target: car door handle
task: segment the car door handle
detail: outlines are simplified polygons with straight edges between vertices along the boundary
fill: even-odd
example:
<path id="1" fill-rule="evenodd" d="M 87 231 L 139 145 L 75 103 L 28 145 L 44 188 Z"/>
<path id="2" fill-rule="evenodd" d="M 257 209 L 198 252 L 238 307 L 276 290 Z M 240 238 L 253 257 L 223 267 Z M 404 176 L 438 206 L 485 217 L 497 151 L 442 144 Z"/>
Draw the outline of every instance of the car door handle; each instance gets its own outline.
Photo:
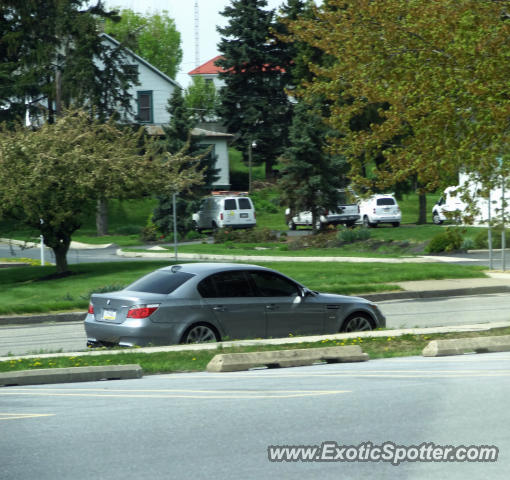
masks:
<path id="1" fill-rule="evenodd" d="M 226 308 L 223 306 L 216 306 L 212 307 L 212 310 L 215 311 L 221 312 L 226 311 Z"/>
<path id="2" fill-rule="evenodd" d="M 277 305 L 273 304 L 268 304 L 270 305 L 266 305 L 266 310 L 275 310 L 279 308 Z"/>

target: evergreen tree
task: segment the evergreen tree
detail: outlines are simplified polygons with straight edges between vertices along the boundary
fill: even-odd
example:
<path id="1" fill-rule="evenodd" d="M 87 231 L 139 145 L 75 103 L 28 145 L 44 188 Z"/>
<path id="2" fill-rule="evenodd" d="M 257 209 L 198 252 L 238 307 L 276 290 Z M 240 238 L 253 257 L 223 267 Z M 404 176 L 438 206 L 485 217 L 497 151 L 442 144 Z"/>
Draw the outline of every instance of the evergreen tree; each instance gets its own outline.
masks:
<path id="1" fill-rule="evenodd" d="M 198 136 L 192 136 L 191 132 L 196 123 L 191 110 L 186 105 L 182 90 L 177 87 L 168 102 L 167 110 L 171 116 L 169 124 L 163 127 L 164 133 L 164 138 L 160 143 L 161 149 L 172 154 L 176 154 L 184 150 L 186 154 L 192 157 L 201 157 L 197 168 L 203 172 L 203 184 L 199 186 L 194 186 L 193 191 L 186 191 L 179 194 L 177 201 L 177 226 L 179 234 L 184 234 L 193 228 L 191 217 L 199 205 L 201 197 L 210 191 L 212 183 L 218 178 L 218 171 L 215 167 L 216 155 L 200 142 L 204 141 Z M 158 196 L 158 202 L 151 219 L 161 232 L 167 234 L 173 231 L 173 200 L 171 195 Z"/>
<path id="2" fill-rule="evenodd" d="M 335 210 L 338 204 L 338 189 L 347 186 L 348 181 L 346 176 L 348 169 L 348 164 L 343 157 L 328 154 L 324 149 L 327 135 L 331 133 L 326 126 L 321 112 L 322 102 L 316 101 L 314 105 L 310 105 L 304 102 L 297 103 L 289 135 L 290 146 L 286 149 L 281 159 L 281 170 L 282 176 L 279 182 L 282 203 L 290 206 L 291 212 L 306 211 L 312 211 L 312 224 L 315 230 L 321 209 Z"/>
<path id="3" fill-rule="evenodd" d="M 76 105 L 86 105 L 104 120 L 120 108 L 126 111 L 130 108 L 129 87 L 138 80 L 127 70 L 121 48 L 106 45 L 98 34 L 97 24 L 100 19 L 118 19 L 115 12 L 106 11 L 99 0 L 91 6 L 84 0 L 3 0 L 0 5 L 0 77 L 5 78 L 0 91 L 0 101 L 3 117 L 12 120 L 27 108 L 33 113 L 47 121 L 54 122 L 54 116 L 72 103 Z"/>
<path id="4" fill-rule="evenodd" d="M 248 145 L 253 144 L 253 162 L 265 162 L 266 176 L 271 178 L 274 161 L 282 152 L 287 140 L 288 129 L 291 119 L 291 107 L 284 89 L 287 84 L 287 78 L 284 67 L 285 58 L 271 31 L 273 25 L 274 11 L 265 9 L 267 0 L 233 0 L 230 6 L 226 7 L 222 13 L 229 21 L 228 25 L 217 30 L 222 36 L 218 47 L 223 56 L 216 63 L 225 70 L 220 75 L 226 85 L 220 91 L 221 104 L 218 110 L 229 132 L 238 134 L 237 144 L 247 155 Z"/>

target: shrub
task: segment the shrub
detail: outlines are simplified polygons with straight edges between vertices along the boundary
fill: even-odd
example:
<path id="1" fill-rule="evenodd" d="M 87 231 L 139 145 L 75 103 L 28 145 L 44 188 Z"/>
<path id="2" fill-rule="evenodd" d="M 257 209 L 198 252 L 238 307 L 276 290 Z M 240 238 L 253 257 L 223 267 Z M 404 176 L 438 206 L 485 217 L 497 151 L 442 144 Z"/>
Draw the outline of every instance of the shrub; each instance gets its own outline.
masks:
<path id="1" fill-rule="evenodd" d="M 425 250 L 427 253 L 431 253 L 450 252 L 460 250 L 463 243 L 463 238 L 460 229 L 447 227 L 445 231 L 434 236 L 431 240 L 427 246 Z"/>
<path id="2" fill-rule="evenodd" d="M 288 250 L 299 250 L 309 248 L 330 248 L 338 246 L 338 242 L 334 233 L 335 232 L 324 232 L 314 235 L 310 235 L 294 238 L 288 245 Z"/>
<path id="3" fill-rule="evenodd" d="M 370 232 L 369 229 L 365 228 L 342 228 L 337 235 L 337 239 L 339 244 L 352 243 L 359 241 L 369 240 L 370 236 Z"/>
<path id="4" fill-rule="evenodd" d="M 484 249 L 488 249 L 488 234 L 487 230 L 483 229 L 475 235 L 474 242 L 475 248 Z M 496 228 L 492 230 L 492 247 L 497 249 L 501 248 L 501 234 L 502 230 L 500 228 Z M 510 247 L 510 232 L 505 230 L 505 241 L 506 247 Z"/>
<path id="5" fill-rule="evenodd" d="M 461 246 L 461 250 L 465 251 L 474 249 L 475 247 L 475 243 L 473 239 L 471 238 L 464 238 L 464 239 Z"/>
<path id="6" fill-rule="evenodd" d="M 147 222 L 146 226 L 142 229 L 140 236 L 141 240 L 144 242 L 152 242 L 157 241 L 160 234 L 156 226 L 153 222 L 152 219 L 152 215 L 150 215 L 147 221 Z"/>
<path id="7" fill-rule="evenodd" d="M 270 230 L 266 228 L 260 229 L 237 229 L 233 230 L 224 228 L 216 231 L 213 236 L 214 238 L 214 243 L 236 242 L 241 243 L 256 243 L 276 241 L 278 240 L 278 232 Z"/>

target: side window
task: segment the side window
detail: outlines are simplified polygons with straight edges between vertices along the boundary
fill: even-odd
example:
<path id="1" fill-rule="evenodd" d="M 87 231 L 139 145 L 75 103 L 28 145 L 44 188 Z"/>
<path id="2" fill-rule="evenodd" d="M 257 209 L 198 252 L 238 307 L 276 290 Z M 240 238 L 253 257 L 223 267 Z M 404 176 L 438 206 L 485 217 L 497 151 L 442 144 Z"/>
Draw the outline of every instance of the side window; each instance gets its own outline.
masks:
<path id="1" fill-rule="evenodd" d="M 239 209 L 244 210 L 249 210 L 252 208 L 251 205 L 250 200 L 247 198 L 239 198 L 238 201 L 239 205 Z"/>
<path id="2" fill-rule="evenodd" d="M 237 209 L 236 200 L 234 199 L 226 199 L 224 202 L 224 209 L 227 210 L 235 210 Z"/>
<path id="3" fill-rule="evenodd" d="M 299 287 L 295 284 L 287 279 L 271 272 L 250 272 L 249 274 L 256 286 L 260 296 L 269 297 L 290 297 L 299 295 Z"/>
<path id="4" fill-rule="evenodd" d="M 248 279 L 243 271 L 231 271 L 215 274 L 210 276 L 200 282 L 197 288 L 202 297 L 207 298 L 221 298 L 244 297 L 253 297 L 254 294 Z"/>

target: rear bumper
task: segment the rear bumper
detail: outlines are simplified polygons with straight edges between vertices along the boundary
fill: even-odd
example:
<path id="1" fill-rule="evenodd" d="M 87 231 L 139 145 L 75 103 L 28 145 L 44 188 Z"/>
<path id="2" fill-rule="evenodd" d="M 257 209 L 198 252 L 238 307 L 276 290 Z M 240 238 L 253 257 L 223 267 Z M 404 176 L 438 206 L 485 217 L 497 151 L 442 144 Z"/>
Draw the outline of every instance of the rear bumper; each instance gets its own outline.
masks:
<path id="1" fill-rule="evenodd" d="M 242 223 L 240 224 L 223 224 L 222 227 L 223 228 L 242 229 L 245 228 L 252 228 L 256 226 L 256 223 Z"/>
<path id="2" fill-rule="evenodd" d="M 178 344 L 182 336 L 182 327 L 177 324 L 165 323 L 153 323 L 148 319 L 134 320 L 136 319 L 129 320 L 121 324 L 117 324 L 104 322 L 98 322 L 94 319 L 94 315 L 87 314 L 84 324 L 88 344 L 110 344 L 131 347 L 135 346 L 160 345 Z"/>
<path id="3" fill-rule="evenodd" d="M 332 225 L 336 225 L 349 223 L 353 223 L 359 220 L 361 216 L 357 215 L 349 215 L 347 216 L 334 216 L 322 217 L 321 220 L 324 224 L 325 223 Z"/>

